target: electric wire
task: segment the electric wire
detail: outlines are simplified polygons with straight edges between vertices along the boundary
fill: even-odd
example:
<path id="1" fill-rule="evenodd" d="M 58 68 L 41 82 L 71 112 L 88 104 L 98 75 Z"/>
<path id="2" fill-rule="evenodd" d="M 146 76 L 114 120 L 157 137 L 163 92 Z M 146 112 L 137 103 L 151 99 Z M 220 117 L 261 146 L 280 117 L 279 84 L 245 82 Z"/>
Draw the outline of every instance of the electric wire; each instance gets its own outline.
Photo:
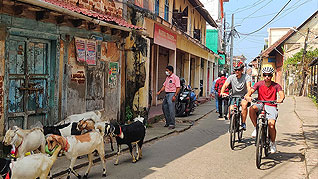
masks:
<path id="1" fill-rule="evenodd" d="M 242 24 L 244 21 L 244 20 L 249 18 L 249 17 L 257 12 L 263 8 L 264 8 L 274 0 L 271 0 L 269 1 L 264 5 L 259 8 L 249 15 L 242 19 L 240 23 L 238 24 Z"/>
<path id="2" fill-rule="evenodd" d="M 244 35 L 249 35 L 255 33 L 259 31 L 265 27 L 275 19 L 283 10 L 291 1 L 292 0 L 289 0 L 282 8 L 270 21 L 265 24 L 260 28 L 252 32 L 248 33 L 240 33 L 239 31 L 239 34 Z"/>

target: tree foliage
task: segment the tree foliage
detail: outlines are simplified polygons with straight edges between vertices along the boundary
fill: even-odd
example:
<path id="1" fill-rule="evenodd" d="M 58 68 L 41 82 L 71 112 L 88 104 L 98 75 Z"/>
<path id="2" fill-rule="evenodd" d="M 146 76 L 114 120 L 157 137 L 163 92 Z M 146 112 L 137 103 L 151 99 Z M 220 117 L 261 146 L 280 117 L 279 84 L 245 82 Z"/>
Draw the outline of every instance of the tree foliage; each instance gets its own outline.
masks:
<path id="1" fill-rule="evenodd" d="M 302 67 L 304 64 L 306 68 L 308 64 L 316 57 L 318 57 L 318 48 L 317 48 L 313 50 L 311 49 L 307 50 L 304 60 L 303 64 L 302 61 L 302 60 L 304 49 L 302 49 L 291 57 L 287 59 L 284 63 L 284 69 L 287 70 L 288 65 L 293 65 L 297 67 Z"/>

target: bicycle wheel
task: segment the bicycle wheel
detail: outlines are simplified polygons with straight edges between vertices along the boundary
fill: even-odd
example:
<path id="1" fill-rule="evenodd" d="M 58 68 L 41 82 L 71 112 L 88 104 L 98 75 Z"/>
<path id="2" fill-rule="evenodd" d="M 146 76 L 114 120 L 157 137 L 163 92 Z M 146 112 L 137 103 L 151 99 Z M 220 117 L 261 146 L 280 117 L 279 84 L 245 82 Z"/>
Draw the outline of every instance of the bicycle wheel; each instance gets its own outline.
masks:
<path id="1" fill-rule="evenodd" d="M 238 136 L 238 140 L 241 141 L 242 139 L 243 134 L 243 130 L 244 129 L 240 128 L 242 120 L 241 122 L 241 115 L 239 115 L 237 121 L 237 126 Z"/>
<path id="2" fill-rule="evenodd" d="M 268 130 L 265 135 L 264 133 L 265 138 L 266 136 L 265 140 L 264 149 L 265 157 L 268 157 L 270 148 L 270 136 Z"/>
<path id="3" fill-rule="evenodd" d="M 235 120 L 236 115 L 234 114 L 231 115 L 230 124 L 230 146 L 232 150 L 234 150 L 235 138 L 236 129 Z"/>
<path id="4" fill-rule="evenodd" d="M 258 126 L 258 133 L 256 141 L 256 165 L 259 170 L 260 167 L 262 154 L 263 144 L 263 129 L 261 125 L 259 128 Z"/>

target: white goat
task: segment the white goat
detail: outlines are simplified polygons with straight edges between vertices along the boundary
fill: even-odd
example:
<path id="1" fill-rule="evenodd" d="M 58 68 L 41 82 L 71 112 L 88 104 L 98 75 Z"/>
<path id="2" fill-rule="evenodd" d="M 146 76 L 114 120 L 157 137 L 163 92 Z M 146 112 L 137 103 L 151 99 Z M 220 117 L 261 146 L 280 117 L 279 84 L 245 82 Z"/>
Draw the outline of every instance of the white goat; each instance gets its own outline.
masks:
<path id="1" fill-rule="evenodd" d="M 43 153 L 45 153 L 45 138 L 43 133 L 43 129 L 39 128 L 35 128 L 30 130 L 24 130 L 16 126 L 13 126 L 13 128 L 8 130 L 5 135 L 4 140 L 3 138 L 4 145 L 12 145 L 15 150 L 15 155 L 18 159 L 19 157 L 23 158 L 26 152 L 31 152 L 38 149 Z"/>
<path id="2" fill-rule="evenodd" d="M 40 179 L 47 179 L 49 173 L 52 166 L 56 160 L 58 154 L 61 149 L 61 146 L 58 146 L 53 153 L 51 157 L 50 157 L 46 154 L 42 154 L 42 153 L 30 155 L 18 160 L 17 161 L 12 163 L 12 179 L 19 179 L 23 178 L 34 179 L 38 177 L 40 177 Z"/>
<path id="3" fill-rule="evenodd" d="M 74 114 L 69 116 L 62 121 L 61 121 L 56 125 L 60 125 L 69 123 L 78 122 L 83 119 L 85 120 L 86 119 L 91 119 L 95 121 L 96 122 L 100 122 L 101 120 L 101 112 L 99 111 L 89 111 L 91 112 L 87 112 L 80 114 Z"/>
<path id="4" fill-rule="evenodd" d="M 93 155 L 94 150 L 97 150 L 99 155 L 102 162 L 103 170 L 103 175 L 101 176 L 105 177 L 106 175 L 106 161 L 104 157 L 105 154 L 104 149 L 104 144 L 103 140 L 102 131 L 101 133 L 94 130 L 94 131 L 89 132 L 82 135 L 71 136 L 69 137 L 64 137 L 56 135 L 50 135 L 51 139 L 48 139 L 48 143 L 54 147 L 56 146 L 54 145 L 61 145 L 63 150 L 65 151 L 65 155 L 67 158 L 71 160 L 70 169 L 69 167 L 67 179 L 68 178 L 70 178 L 70 173 L 72 172 L 76 177 L 81 178 L 81 177 L 73 168 L 75 164 L 76 160 L 78 156 L 86 155 L 87 154 L 88 156 L 89 164 L 84 176 L 85 177 L 87 177 L 92 165 Z"/>

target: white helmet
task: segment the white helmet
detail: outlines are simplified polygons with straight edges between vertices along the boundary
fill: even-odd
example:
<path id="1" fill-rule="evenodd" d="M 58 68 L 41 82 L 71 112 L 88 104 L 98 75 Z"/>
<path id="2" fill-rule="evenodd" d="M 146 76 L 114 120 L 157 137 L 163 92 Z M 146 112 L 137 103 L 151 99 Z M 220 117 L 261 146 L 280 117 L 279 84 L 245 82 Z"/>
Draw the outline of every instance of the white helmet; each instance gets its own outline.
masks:
<path id="1" fill-rule="evenodd" d="M 274 68 L 269 66 L 265 67 L 262 68 L 262 73 L 270 73 L 270 74 L 274 73 Z"/>

